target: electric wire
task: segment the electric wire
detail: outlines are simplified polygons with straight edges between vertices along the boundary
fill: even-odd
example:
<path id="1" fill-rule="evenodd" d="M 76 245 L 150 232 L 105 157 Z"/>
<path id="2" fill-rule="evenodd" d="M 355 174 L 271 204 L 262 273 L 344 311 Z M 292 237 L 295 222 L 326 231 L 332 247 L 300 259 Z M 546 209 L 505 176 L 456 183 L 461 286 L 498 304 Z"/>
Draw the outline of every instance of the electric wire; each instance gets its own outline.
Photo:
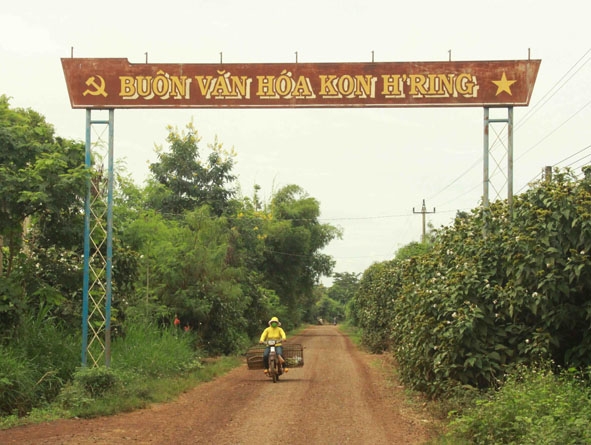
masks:
<path id="1" fill-rule="evenodd" d="M 553 166 L 557 166 L 570 159 L 573 157 L 578 155 L 587 150 L 591 148 L 591 145 L 589 145 L 587 146 L 573 154 L 572 154 L 558 162 L 553 165 Z"/>
<path id="2" fill-rule="evenodd" d="M 532 110 L 524 116 L 519 125 L 515 127 L 514 131 L 522 127 L 534 114 L 545 106 L 549 101 L 553 97 L 568 84 L 577 73 L 586 65 L 591 61 L 591 57 L 584 60 L 591 52 L 591 47 L 583 54 L 543 96 Z M 518 160 L 538 146 L 545 140 L 561 128 L 568 122 L 590 105 L 591 101 L 589 101 L 557 127 L 520 155 L 514 160 Z M 451 182 L 429 198 L 432 200 L 461 179 L 477 165 L 479 160 L 470 166 L 467 170 L 463 172 Z M 447 202 L 452 202 L 460 198 L 476 188 L 475 187 L 467 191 Z M 500 172 L 496 170 L 488 178 L 492 179 Z M 493 143 L 492 148 L 498 141 L 498 136 Z M 524 187 L 535 180 L 530 180 Z"/>
<path id="3" fill-rule="evenodd" d="M 451 182 L 446 186 L 441 189 L 436 193 L 428 198 L 429 201 L 432 201 L 443 192 L 449 188 L 461 179 L 467 174 L 472 171 L 474 167 L 480 163 L 482 161 L 479 159 L 469 166 L 471 167 L 469 167 Z"/>
<path id="4" fill-rule="evenodd" d="M 591 104 L 591 100 L 584 105 L 569 117 L 565 120 L 557 127 L 553 130 L 548 133 L 541 139 L 536 143 L 516 158 L 516 161 L 520 159 L 528 153 L 538 146 L 545 140 L 553 134 L 581 112 L 587 107 Z"/>
<path id="5" fill-rule="evenodd" d="M 516 129 L 520 128 L 523 125 L 538 111 L 559 91 L 591 60 L 591 58 L 587 59 L 559 88 L 558 86 L 564 79 L 587 55 L 591 53 L 591 47 L 578 59 L 556 83 L 540 98 L 539 102 L 526 113 L 523 118 L 517 126 Z M 554 91 L 552 90 L 557 89 Z"/>

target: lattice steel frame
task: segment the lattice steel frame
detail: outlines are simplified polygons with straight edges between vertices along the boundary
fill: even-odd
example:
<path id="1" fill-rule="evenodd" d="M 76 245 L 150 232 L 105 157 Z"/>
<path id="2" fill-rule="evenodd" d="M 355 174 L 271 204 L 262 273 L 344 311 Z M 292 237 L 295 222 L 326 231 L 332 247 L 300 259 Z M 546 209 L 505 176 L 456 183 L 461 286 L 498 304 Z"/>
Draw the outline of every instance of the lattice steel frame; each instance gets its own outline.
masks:
<path id="1" fill-rule="evenodd" d="M 86 109 L 86 129 L 85 164 L 89 174 L 85 204 L 83 289 L 82 342 L 82 365 L 86 366 L 89 358 L 93 367 L 110 366 L 111 316 L 112 284 L 112 241 L 113 219 L 113 178 L 114 110 L 108 109 L 108 120 L 92 119 L 92 109 Z M 92 130 L 99 126 L 104 130 L 106 124 L 108 131 L 107 156 L 107 178 L 104 177 L 104 142 L 101 132 L 96 141 L 92 140 Z M 102 149 L 103 154 L 95 153 Z"/>
<path id="2" fill-rule="evenodd" d="M 495 190 L 497 199 L 501 197 L 499 190 L 506 185 L 507 189 L 507 197 L 510 216 L 512 216 L 513 210 L 513 164 L 514 160 L 513 151 L 513 131 L 514 127 L 513 118 L 513 107 L 507 107 L 507 118 L 501 119 L 492 119 L 490 116 L 490 107 L 484 107 L 484 132 L 483 155 L 483 209 L 489 208 L 489 188 L 492 186 Z M 502 165 L 503 159 L 499 160 L 493 156 L 489 139 L 490 137 L 491 124 L 496 124 L 499 123 L 506 125 L 507 132 L 506 137 L 506 145 L 501 133 L 495 132 L 495 139 L 493 146 L 498 142 L 507 150 L 501 154 L 507 158 L 506 171 L 504 171 Z M 491 177 L 498 171 L 504 173 L 504 178 L 505 182 L 502 187 L 496 188 L 491 182 Z M 493 174 L 490 174 L 489 165 L 489 160 L 492 158 L 495 163 L 495 168 Z"/>

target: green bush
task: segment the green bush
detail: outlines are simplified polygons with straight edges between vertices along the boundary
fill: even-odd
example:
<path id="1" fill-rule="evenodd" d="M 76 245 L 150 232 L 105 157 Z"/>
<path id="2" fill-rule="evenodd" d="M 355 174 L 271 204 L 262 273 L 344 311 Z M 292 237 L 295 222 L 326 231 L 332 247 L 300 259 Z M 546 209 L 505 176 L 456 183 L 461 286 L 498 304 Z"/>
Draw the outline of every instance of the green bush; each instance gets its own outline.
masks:
<path id="1" fill-rule="evenodd" d="M 105 367 L 95 367 L 93 368 L 82 368 L 77 371 L 74 376 L 74 383 L 79 385 L 90 398 L 97 398 L 102 396 L 116 387 L 119 382 L 119 378 L 113 370 Z"/>
<path id="2" fill-rule="evenodd" d="M 36 385 L 35 374 L 30 362 L 19 353 L 0 345 L 0 415 L 4 415 L 15 414 L 21 416 L 29 412 L 33 405 L 35 400 L 35 389 Z"/>
<path id="3" fill-rule="evenodd" d="M 155 377 L 172 375 L 186 370 L 198 365 L 198 355 L 193 346 L 196 337 L 190 332 L 185 332 L 173 327 L 163 330 L 152 324 L 137 322 L 125 326 L 125 335 L 114 340 L 112 344 L 112 359 L 111 364 L 114 369 L 131 372 L 135 374 Z"/>
<path id="4" fill-rule="evenodd" d="M 446 437 L 452 443 L 465 442 L 475 444 L 584 444 L 591 443 L 591 390 L 578 374 L 563 372 L 558 378 L 550 370 L 521 368 L 516 372 L 509 376 L 500 390 L 489 393 L 489 397 L 478 400 L 475 406 L 463 412 L 461 416 L 451 421 Z"/>
<path id="5" fill-rule="evenodd" d="M 55 320 L 47 316 L 47 310 L 41 310 L 36 316 L 26 315 L 22 317 L 10 347 L 0 346 L 0 411 L 0 415 L 10 414 L 25 415 L 33 408 L 42 406 L 55 400 L 62 388 L 64 383 L 70 379 L 79 362 L 79 341 L 55 324 Z"/>
<path id="6" fill-rule="evenodd" d="M 68 410 L 76 415 L 80 415 L 89 411 L 92 412 L 92 406 L 99 400 L 108 394 L 121 389 L 124 383 L 125 378 L 120 376 L 117 372 L 110 368 L 101 367 L 86 367 L 80 368 L 74 373 L 73 380 L 66 384 L 57 398 L 58 406 L 64 409 Z"/>
<path id="7" fill-rule="evenodd" d="M 80 364 L 80 339 L 73 335 L 60 325 L 54 318 L 47 316 L 47 311 L 42 308 L 37 315 L 28 314 L 24 316 L 17 332 L 17 336 L 13 344 L 30 361 L 29 365 L 35 374 L 36 384 L 35 388 L 36 394 L 36 407 L 42 402 L 52 402 L 61 390 L 64 383 L 71 379 L 76 369 Z"/>
<path id="8" fill-rule="evenodd" d="M 373 264 L 365 271 L 359 283 L 359 287 L 351 303 L 351 311 L 355 314 L 353 318 L 362 330 L 362 343 L 371 351 L 377 353 L 383 352 L 388 348 L 390 336 L 390 327 L 395 314 L 395 301 L 398 296 L 402 277 L 399 267 L 400 263 L 396 261 Z"/>
<path id="9" fill-rule="evenodd" d="M 364 342 L 377 352 L 386 348 L 386 338 L 400 366 L 401 381 L 436 398 L 458 386 L 468 385 L 480 389 L 493 388 L 501 383 L 507 371 L 518 364 L 533 364 L 549 359 L 563 367 L 584 367 L 591 364 L 591 300 L 587 297 L 591 292 L 591 177 L 578 181 L 568 173 L 555 174 L 553 182 L 538 184 L 522 195 L 515 197 L 512 218 L 506 202 L 497 201 L 485 209 L 476 209 L 470 214 L 458 214 L 452 226 L 437 231 L 427 254 L 418 254 L 407 259 L 371 265 L 364 275 L 354 304 L 355 318 L 364 330 Z"/>

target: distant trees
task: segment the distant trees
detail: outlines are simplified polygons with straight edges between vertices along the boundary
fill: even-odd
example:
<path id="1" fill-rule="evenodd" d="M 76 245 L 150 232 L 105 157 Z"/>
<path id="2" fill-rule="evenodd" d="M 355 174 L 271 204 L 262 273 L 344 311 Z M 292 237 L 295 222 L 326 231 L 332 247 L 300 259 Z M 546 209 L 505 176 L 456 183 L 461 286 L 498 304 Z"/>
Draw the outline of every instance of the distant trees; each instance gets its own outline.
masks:
<path id="1" fill-rule="evenodd" d="M 333 281 L 331 287 L 318 286 L 315 291 L 316 301 L 314 308 L 314 315 L 316 319 L 321 319 L 326 322 L 332 322 L 336 319 L 337 323 L 351 318 L 351 308 L 350 306 L 359 287 L 359 274 L 346 272 L 344 273 L 335 273 L 332 275 Z"/>
<path id="2" fill-rule="evenodd" d="M 205 150 L 201 148 L 198 132 L 191 121 L 182 131 L 168 126 L 167 146 L 157 148 L 158 160 L 149 166 L 151 175 L 145 188 L 139 187 L 118 170 L 114 200 L 112 324 L 123 327 L 129 318 L 168 325 L 176 313 L 196 336 L 200 347 L 212 353 L 237 351 L 258 334 L 272 315 L 280 316 L 285 327 L 292 327 L 312 316 L 315 302 L 314 289 L 321 276 L 331 274 L 335 262 L 321 250 L 340 233 L 336 227 L 318 222 L 320 204 L 297 185 L 288 185 L 277 190 L 268 202 L 261 202 L 256 186 L 252 197 L 238 196 L 232 150 L 225 150 L 217 140 Z M 87 180 L 92 173 L 85 171 L 83 144 L 55 137 L 53 128 L 33 110 L 10 109 L 7 97 L 0 99 L 0 179 L 2 186 L 0 201 L 0 333 L 19 323 L 19 317 L 27 311 L 36 311 L 42 306 L 50 309 L 45 315 L 75 326 L 80 320 L 84 202 Z"/>
<path id="3" fill-rule="evenodd" d="M 269 211 L 272 219 L 266 237 L 263 270 L 267 284 L 280 296 L 287 307 L 293 322 L 297 324 L 308 315 L 313 302 L 313 290 L 322 275 L 330 275 L 334 264 L 332 258 L 320 252 L 329 242 L 340 235 L 340 231 L 331 225 L 319 223 L 320 207 L 318 201 L 310 197 L 297 185 L 288 185 L 277 192 L 272 199 Z"/>

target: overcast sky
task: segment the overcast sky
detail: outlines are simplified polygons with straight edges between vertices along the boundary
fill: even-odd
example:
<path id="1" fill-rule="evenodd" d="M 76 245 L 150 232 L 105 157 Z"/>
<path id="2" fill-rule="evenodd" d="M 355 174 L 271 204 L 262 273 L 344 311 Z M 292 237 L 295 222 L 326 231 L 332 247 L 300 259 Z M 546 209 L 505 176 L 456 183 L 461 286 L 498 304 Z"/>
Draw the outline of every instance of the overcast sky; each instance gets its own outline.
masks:
<path id="1" fill-rule="evenodd" d="M 0 11 L 0 93 L 11 97 L 11 106 L 30 108 L 43 114 L 61 137 L 84 140 L 85 112 L 70 107 L 60 59 L 71 55 L 90 58 L 113 57 L 126 58 L 135 63 L 144 63 L 147 52 L 150 63 L 218 63 L 221 52 L 225 63 L 294 63 L 297 51 L 298 62 L 370 62 L 374 54 L 375 62 L 440 61 L 452 60 L 508 60 L 533 58 L 542 60 L 530 107 L 515 107 L 514 166 L 514 192 L 523 192 L 546 166 L 574 167 L 577 171 L 591 160 L 591 45 L 586 2 L 530 0 L 396 2 L 384 0 L 302 0 L 298 2 L 215 0 L 180 0 L 160 3 L 119 0 L 98 2 L 25 0 L 4 3 Z M 457 210 L 469 210 L 480 205 L 482 196 L 483 108 L 451 108 L 216 110 L 115 110 L 115 159 L 124 162 L 138 185 L 147 177 L 149 163 L 155 161 L 154 144 L 164 145 L 168 124 L 182 128 L 192 119 L 202 137 L 202 148 L 217 139 L 237 152 L 236 168 L 243 195 L 251 195 L 254 183 L 261 185 L 264 199 L 286 184 L 297 184 L 321 203 L 321 220 L 343 228 L 344 236 L 325 250 L 336 259 L 336 272 L 362 273 L 372 263 L 392 258 L 397 249 L 421 237 L 421 215 L 417 214 L 425 198 L 430 223 L 437 227 L 450 224 Z M 495 188 L 506 198 L 505 180 L 491 160 L 492 185 L 490 199 L 496 199 Z M 493 141 L 493 156 L 505 166 L 505 147 Z M 506 109 L 500 109 L 492 117 L 507 118 Z M 506 128 L 497 124 L 494 130 L 504 136 Z"/>

